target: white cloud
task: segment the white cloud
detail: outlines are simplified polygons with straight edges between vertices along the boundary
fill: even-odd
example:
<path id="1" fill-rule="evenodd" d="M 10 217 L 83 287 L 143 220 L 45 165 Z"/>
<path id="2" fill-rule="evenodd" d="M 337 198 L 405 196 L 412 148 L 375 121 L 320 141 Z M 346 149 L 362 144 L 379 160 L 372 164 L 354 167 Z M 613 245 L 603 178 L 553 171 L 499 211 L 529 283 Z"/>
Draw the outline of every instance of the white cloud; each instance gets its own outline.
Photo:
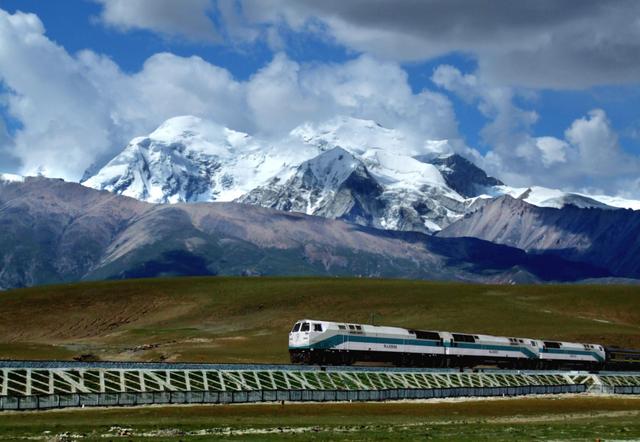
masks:
<path id="1" fill-rule="evenodd" d="M 244 14 L 254 23 L 286 25 L 295 31 L 308 31 L 314 28 L 311 24 L 319 22 L 317 37 L 335 41 L 351 49 L 372 54 L 380 58 L 398 61 L 424 60 L 455 52 L 471 55 L 478 60 L 480 71 L 487 82 L 500 85 L 554 88 L 580 88 L 602 84 L 638 83 L 640 75 L 640 26 L 638 22 L 640 3 L 633 0 L 606 2 L 595 0 L 548 0 L 526 1 L 500 0 L 432 0 L 399 2 L 391 0 L 300 0 L 291 2 L 284 0 L 243 0 Z"/>
<path id="2" fill-rule="evenodd" d="M 640 170 L 640 158 L 625 153 L 620 147 L 618 137 L 604 111 L 599 109 L 592 110 L 587 116 L 575 120 L 565 132 L 564 139 L 548 136 L 533 136 L 533 126 L 540 117 L 537 113 L 515 104 L 518 98 L 525 102 L 532 92 L 506 87 L 494 86 L 478 74 L 464 74 L 452 66 L 443 65 L 435 69 L 432 79 L 437 85 L 457 95 L 468 103 L 474 104 L 489 121 L 481 131 L 482 138 L 490 150 L 480 162 L 485 169 L 510 184 L 520 186 L 543 185 L 571 190 L 579 190 L 614 193 L 629 192 L 629 186 L 624 184 L 633 181 Z"/>
<path id="3" fill-rule="evenodd" d="M 423 138 L 437 139 L 458 137 L 457 126 L 450 101 L 441 94 L 426 90 L 416 94 L 411 91 L 406 73 L 395 63 L 378 61 L 366 55 L 342 64 L 322 64 L 300 65 L 279 53 L 271 63 L 252 77 L 248 83 L 248 103 L 254 114 L 256 123 L 262 131 L 288 130 L 306 121 L 320 121 L 338 115 L 347 115 L 374 120 L 388 127 L 400 127 Z"/>
<path id="4" fill-rule="evenodd" d="M 15 134 L 13 151 L 22 163 L 21 173 L 32 174 L 44 168 L 47 175 L 77 180 L 88 166 L 107 160 L 124 146 L 132 137 L 148 133 L 167 118 L 183 114 L 190 114 L 210 119 L 235 129 L 265 135 L 279 136 L 306 121 L 317 122 L 340 114 L 376 120 L 390 127 L 404 127 L 423 145 L 425 139 L 458 138 L 455 118 L 451 104 L 444 95 L 430 91 L 412 92 L 405 72 L 395 63 L 378 61 L 366 55 L 343 64 L 299 64 L 280 54 L 245 82 L 238 81 L 225 69 L 211 64 L 198 57 L 181 57 L 165 52 L 148 58 L 139 72 L 125 73 L 109 58 L 88 50 L 72 55 L 46 37 L 43 25 L 35 15 L 19 13 L 11 15 L 0 10 L 0 80 L 10 88 L 6 95 L 7 111 L 23 125 Z"/>
<path id="5" fill-rule="evenodd" d="M 16 132 L 14 154 L 22 160 L 24 169 L 31 172 L 45 163 L 52 175 L 63 175 L 63 165 L 77 163 L 78 158 L 99 153 L 110 147 L 109 134 L 111 127 L 109 111 L 102 102 L 100 92 L 87 80 L 85 68 L 63 50 L 43 36 L 44 28 L 37 16 L 18 12 L 12 16 L 0 10 L 0 77 L 11 92 L 6 97 L 8 111 L 26 127 Z"/>
<path id="6" fill-rule="evenodd" d="M 636 175 L 640 170 L 640 162 L 635 158 L 630 157 L 620 149 L 618 137 L 604 111 L 600 109 L 596 109 L 589 112 L 588 116 L 575 120 L 565 133 L 567 140 L 575 147 L 580 163 L 580 168 L 594 175 L 609 175 L 616 174 L 623 175 L 631 173 Z"/>
<path id="7" fill-rule="evenodd" d="M 213 8 L 210 0 L 95 0 L 103 6 L 99 19 L 107 25 L 123 31 L 135 29 L 149 30 L 170 37 L 182 37 L 192 40 L 210 42 L 220 42 L 221 38 L 209 16 Z"/>
<path id="8" fill-rule="evenodd" d="M 36 15 L 20 13 L 11 15 L 0 9 L 0 80 L 8 90 L 1 98 L 11 116 L 22 124 L 10 141 L 10 151 L 21 163 L 20 173 L 34 173 L 44 166 L 48 175 L 77 180 L 93 162 L 104 162 L 122 148 L 132 137 L 148 133 L 167 118 L 182 114 L 190 114 L 214 120 L 233 129 L 277 137 L 306 121 L 319 122 L 339 114 L 375 120 L 385 126 L 402 129 L 417 146 L 424 146 L 427 139 L 453 139 L 450 144 L 493 174 L 513 185 L 539 184 L 578 190 L 592 188 L 612 193 L 633 192 L 638 186 L 637 173 L 640 168 L 637 157 L 623 153 L 616 134 L 603 111 L 595 110 L 569 127 L 564 138 L 534 137 L 532 128 L 539 117 L 536 112 L 523 108 L 530 94 L 527 90 L 496 86 L 479 72 L 464 74 L 452 66 L 439 66 L 431 78 L 440 87 L 476 105 L 489 122 L 480 134 L 491 150 L 483 157 L 460 142 L 452 104 L 445 95 L 429 90 L 414 93 L 410 88 L 406 72 L 396 63 L 365 55 L 344 63 L 296 63 L 281 53 L 246 81 L 238 81 L 226 69 L 213 65 L 198 57 L 181 57 L 168 53 L 157 54 L 147 59 L 139 73 L 125 73 L 108 57 L 87 50 L 72 55 L 46 37 L 43 25 Z M 15 167 L 15 160 L 5 156 L 1 167 Z"/>
<path id="9" fill-rule="evenodd" d="M 536 142 L 537 148 L 541 151 L 543 164 L 548 167 L 556 163 L 563 163 L 567 161 L 566 155 L 567 155 L 568 144 L 565 142 L 554 137 L 545 136 L 536 138 Z"/>
<path id="10" fill-rule="evenodd" d="M 95 0 L 103 5 L 101 21 L 120 30 L 145 29 L 167 36 L 180 36 L 202 41 L 223 43 L 233 46 L 263 39 L 272 47 L 281 51 L 286 43 L 286 35 L 292 30 L 342 45 L 354 51 L 371 54 L 378 58 L 402 62 L 429 59 L 455 52 L 470 55 L 476 59 L 485 80 L 495 85 L 521 86 L 539 88 L 581 88 L 605 84 L 637 84 L 640 76 L 640 26 L 638 22 L 640 3 L 634 0 L 607 2 L 596 0 L 542 0 L 521 2 L 510 0 L 432 0 L 399 2 L 392 0 L 236 0 Z M 215 26 L 212 20 L 214 14 L 217 18 Z"/>
<path id="11" fill-rule="evenodd" d="M 435 69 L 432 79 L 437 85 L 457 95 L 468 103 L 475 104 L 480 112 L 489 120 L 481 132 L 482 138 L 490 150 L 479 163 L 488 171 L 496 175 L 509 184 L 520 186 L 543 185 L 571 190 L 592 190 L 617 193 L 630 188 L 621 184 L 635 178 L 640 170 L 640 158 L 625 153 L 620 147 L 618 138 L 603 110 L 594 109 L 585 117 L 576 119 L 565 132 L 565 139 L 547 136 L 533 136 L 533 127 L 540 117 L 537 113 L 515 104 L 518 98 L 525 103 L 531 92 L 505 87 L 494 86 L 477 74 L 464 74 L 454 66 L 443 65 Z"/>
<path id="12" fill-rule="evenodd" d="M 519 94 L 513 88 L 492 86 L 475 74 L 463 74 L 458 68 L 448 65 L 441 65 L 435 69 L 432 78 L 435 84 L 457 95 L 468 103 L 476 104 L 479 110 L 490 122 L 482 129 L 481 134 L 484 142 L 503 156 L 524 159 L 531 159 L 539 154 L 536 144 L 528 135 L 532 126 L 539 118 L 536 112 L 520 108 L 514 104 L 514 100 Z"/>

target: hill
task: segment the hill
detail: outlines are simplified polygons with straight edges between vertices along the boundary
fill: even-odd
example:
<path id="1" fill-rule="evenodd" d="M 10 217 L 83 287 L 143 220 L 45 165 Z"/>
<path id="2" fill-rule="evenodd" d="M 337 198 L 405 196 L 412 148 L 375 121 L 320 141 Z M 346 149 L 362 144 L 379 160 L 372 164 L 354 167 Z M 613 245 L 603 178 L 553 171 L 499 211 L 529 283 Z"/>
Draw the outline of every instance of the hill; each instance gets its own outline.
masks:
<path id="1" fill-rule="evenodd" d="M 640 261 L 638 257 L 640 250 L 640 212 L 626 209 L 580 208 L 569 204 L 561 209 L 546 207 L 538 207 L 521 200 L 505 195 L 486 203 L 476 211 L 465 216 L 439 233 L 443 237 L 473 237 L 518 248 L 533 253 L 541 253 L 552 254 L 569 260 L 596 264 L 618 277 L 640 278 Z"/>
<path id="2" fill-rule="evenodd" d="M 636 286 L 557 285 L 535 286 L 497 286 L 398 280 L 314 278 L 240 278 L 198 277 L 194 278 L 150 279 L 85 283 L 14 290 L 0 293 L 0 354 L 2 358 L 69 359 L 86 353 L 104 359 L 234 362 L 288 362 L 287 333 L 296 320 L 305 317 L 368 323 L 371 313 L 376 313 L 376 322 L 387 325 L 600 343 L 640 347 L 640 288 Z"/>
<path id="3" fill-rule="evenodd" d="M 75 183 L 43 178 L 28 178 L 21 182 L 0 182 L 0 289 L 74 281 L 188 275 L 267 275 L 288 276 L 305 275 L 382 277 L 512 283 L 517 282 L 570 281 L 610 275 L 593 265 L 570 262 L 561 258 L 530 255 L 518 249 L 471 238 L 439 238 L 419 233 L 383 231 L 342 221 L 234 203 L 150 204 L 108 192 L 91 189 Z"/>

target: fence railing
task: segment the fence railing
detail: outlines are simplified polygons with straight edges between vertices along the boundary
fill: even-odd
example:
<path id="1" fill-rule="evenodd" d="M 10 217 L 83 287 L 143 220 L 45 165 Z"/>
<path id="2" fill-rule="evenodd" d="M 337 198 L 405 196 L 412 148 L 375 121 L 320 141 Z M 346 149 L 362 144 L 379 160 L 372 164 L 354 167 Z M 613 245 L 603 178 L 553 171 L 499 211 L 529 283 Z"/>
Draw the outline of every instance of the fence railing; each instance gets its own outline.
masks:
<path id="1" fill-rule="evenodd" d="M 449 388 L 419 389 L 353 390 L 275 390 L 214 392 L 204 391 L 178 392 L 174 391 L 134 393 L 83 393 L 44 395 L 13 397 L 0 397 L 0 410 L 29 410 L 74 407 L 129 406 L 159 404 L 228 404 L 274 402 L 345 402 L 368 401 L 392 401 L 399 400 L 468 397 L 507 397 L 540 394 L 561 394 L 585 392 L 587 387 L 581 384 L 564 385 L 475 388 L 471 387 Z"/>

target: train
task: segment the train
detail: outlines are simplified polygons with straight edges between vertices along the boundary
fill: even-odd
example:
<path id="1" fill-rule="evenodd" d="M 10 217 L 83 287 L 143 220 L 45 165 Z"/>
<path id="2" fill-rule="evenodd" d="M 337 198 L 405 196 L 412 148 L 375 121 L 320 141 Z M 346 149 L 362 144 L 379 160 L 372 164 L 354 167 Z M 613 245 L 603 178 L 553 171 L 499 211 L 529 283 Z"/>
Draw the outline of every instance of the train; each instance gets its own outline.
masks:
<path id="1" fill-rule="evenodd" d="M 593 343 L 580 343 L 517 337 L 504 337 L 491 335 L 422 330 L 344 322 L 335 322 L 307 319 L 302 319 L 295 323 L 289 334 L 289 350 L 291 362 L 295 364 L 350 365 L 357 363 L 380 364 L 408 367 L 457 368 L 495 367 L 507 369 L 540 370 L 640 371 L 640 350 L 624 349 Z"/>

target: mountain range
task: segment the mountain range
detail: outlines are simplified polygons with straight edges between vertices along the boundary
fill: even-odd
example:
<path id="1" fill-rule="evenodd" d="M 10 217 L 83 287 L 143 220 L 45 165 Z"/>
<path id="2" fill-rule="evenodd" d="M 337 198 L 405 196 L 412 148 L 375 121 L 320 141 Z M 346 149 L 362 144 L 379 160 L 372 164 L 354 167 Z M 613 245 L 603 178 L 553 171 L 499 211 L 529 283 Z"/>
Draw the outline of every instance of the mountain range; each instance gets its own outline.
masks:
<path id="1" fill-rule="evenodd" d="M 437 234 L 443 237 L 474 237 L 518 248 L 533 253 L 543 252 L 575 261 L 590 263 L 608 269 L 614 276 L 640 278 L 640 212 L 627 209 L 610 210 L 601 208 L 584 209 L 574 205 L 568 205 L 560 209 L 534 206 L 522 200 L 505 195 L 489 202 Z"/>
<path id="2" fill-rule="evenodd" d="M 489 175 L 471 161 L 452 151 L 447 140 L 416 141 L 397 129 L 385 128 L 375 122 L 339 116 L 319 125 L 304 124 L 278 140 L 261 139 L 193 116 L 171 118 L 147 136 L 134 138 L 123 151 L 94 173 L 87 173 L 81 184 L 52 179 L 0 174 L 0 289 L 69 281 L 171 275 L 314 275 L 415 278 L 507 283 L 596 280 L 608 282 L 640 277 L 637 257 L 640 241 L 640 202 L 607 196 L 564 192 L 542 187 L 514 188 Z"/>
<path id="3" fill-rule="evenodd" d="M 538 187 L 519 189 L 507 186 L 458 154 L 450 153 L 447 140 L 432 140 L 418 143 L 399 130 L 386 128 L 372 121 L 339 116 L 319 125 L 306 124 L 294 129 L 283 139 L 267 141 L 217 125 L 213 122 L 190 116 L 170 118 L 149 135 L 133 139 L 125 149 L 95 174 L 88 177 L 82 184 L 100 190 L 107 190 L 148 202 L 159 203 L 232 201 L 343 220 L 381 229 L 431 233 L 439 231 L 482 204 L 482 200 L 506 194 L 518 197 L 538 206 L 561 207 L 567 204 L 601 208 L 626 207 L 640 208 L 640 202 L 568 193 Z"/>
<path id="4" fill-rule="evenodd" d="M 574 263 L 559 257 L 528 254 L 519 249 L 471 238 L 441 238 L 417 232 L 397 232 L 374 229 L 343 221 L 235 203 L 154 204 L 60 180 L 35 177 L 22 180 L 0 180 L 0 287 L 7 288 L 85 280 L 182 275 L 310 275 L 413 278 L 507 283 L 573 280 L 610 275 L 607 271 L 592 265 Z"/>

